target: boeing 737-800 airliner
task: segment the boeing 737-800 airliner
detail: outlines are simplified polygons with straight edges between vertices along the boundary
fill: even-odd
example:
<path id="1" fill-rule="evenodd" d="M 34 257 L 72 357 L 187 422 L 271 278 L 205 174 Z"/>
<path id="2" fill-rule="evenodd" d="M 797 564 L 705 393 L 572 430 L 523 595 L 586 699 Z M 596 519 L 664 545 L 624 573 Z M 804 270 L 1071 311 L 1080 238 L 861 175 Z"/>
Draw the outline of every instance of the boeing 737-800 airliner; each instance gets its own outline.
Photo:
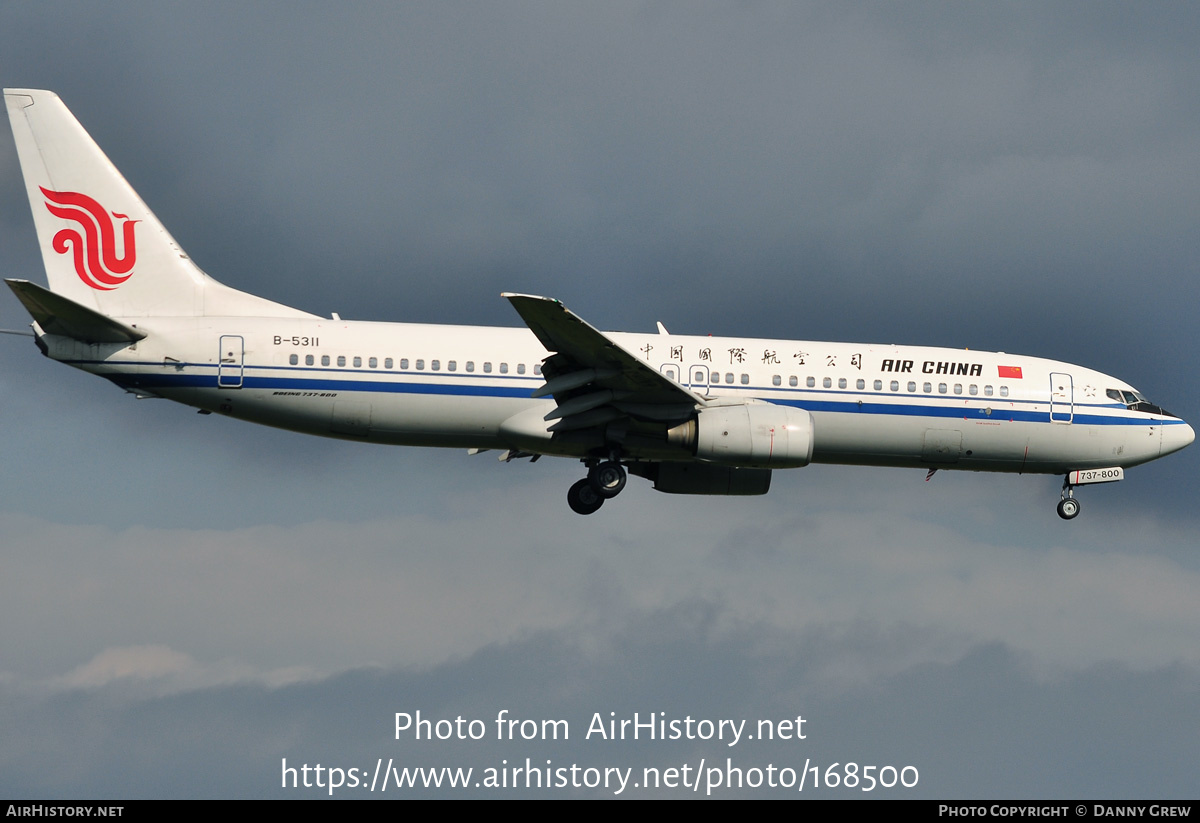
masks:
<path id="1" fill-rule="evenodd" d="M 527 329 L 345 321 L 317 316 L 229 288 L 208 277 L 187 256 L 53 92 L 6 90 L 5 97 L 50 288 L 24 280 L 5 281 L 32 316 L 35 341 L 44 355 L 106 378 L 135 394 L 168 398 L 210 412 L 312 434 L 390 444 L 500 450 L 502 459 L 551 455 L 580 459 L 589 471 L 567 493 L 572 510 L 589 515 L 625 487 L 628 472 L 650 480 L 659 491 L 684 494 L 766 494 L 772 471 L 814 462 L 1065 475 L 1057 512 L 1067 520 L 1078 514 L 1075 486 L 1123 479 L 1124 469 L 1179 450 L 1194 440 L 1193 428 L 1114 377 L 1064 362 L 999 353 L 903 346 L 688 336 L 599 332 L 552 298 L 506 293 Z"/>

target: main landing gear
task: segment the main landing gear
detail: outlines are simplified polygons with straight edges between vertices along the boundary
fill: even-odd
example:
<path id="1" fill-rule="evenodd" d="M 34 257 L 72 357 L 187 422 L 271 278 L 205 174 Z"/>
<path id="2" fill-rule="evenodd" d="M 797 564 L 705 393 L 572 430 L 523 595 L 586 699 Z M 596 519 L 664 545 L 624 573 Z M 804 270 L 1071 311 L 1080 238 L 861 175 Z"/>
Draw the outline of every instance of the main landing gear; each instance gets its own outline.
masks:
<path id="1" fill-rule="evenodd" d="M 1063 484 L 1060 501 L 1057 506 L 1057 512 L 1060 517 L 1065 520 L 1070 520 L 1078 516 L 1080 509 L 1080 504 L 1073 496 L 1073 491 L 1074 487 L 1070 482 L 1070 475 L 1067 475 Z"/>
<path id="2" fill-rule="evenodd" d="M 572 485 L 567 494 L 568 503 L 571 509 L 581 515 L 592 514 L 602 506 L 605 500 L 614 497 L 624 489 L 627 481 L 627 471 L 616 459 L 590 465 L 587 478 L 578 481 Z"/>

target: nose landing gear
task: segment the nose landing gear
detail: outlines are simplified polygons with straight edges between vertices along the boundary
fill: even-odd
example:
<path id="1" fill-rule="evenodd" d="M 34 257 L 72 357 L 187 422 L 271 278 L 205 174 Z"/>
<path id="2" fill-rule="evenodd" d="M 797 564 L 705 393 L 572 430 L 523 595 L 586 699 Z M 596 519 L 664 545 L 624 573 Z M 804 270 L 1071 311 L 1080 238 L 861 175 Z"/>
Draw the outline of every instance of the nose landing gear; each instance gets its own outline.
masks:
<path id="1" fill-rule="evenodd" d="M 1070 520 L 1078 516 L 1080 509 L 1080 504 L 1073 496 L 1074 485 L 1070 482 L 1072 477 L 1069 473 L 1064 480 L 1060 501 L 1057 506 L 1057 512 L 1060 518 L 1066 520 Z"/>
<path id="2" fill-rule="evenodd" d="M 589 469 L 587 478 L 576 482 L 569 490 L 567 497 L 570 508 L 577 513 L 583 515 L 592 514 L 602 506 L 605 500 L 614 497 L 624 489 L 627 481 L 627 472 L 618 460 L 610 460 L 592 465 Z"/>
<path id="3" fill-rule="evenodd" d="M 1119 466 L 1091 469 L 1075 470 L 1068 473 L 1064 479 L 1060 501 L 1057 507 L 1058 515 L 1065 520 L 1074 519 L 1079 513 L 1080 505 L 1073 495 L 1074 488 L 1079 485 L 1114 482 L 1124 479 L 1124 468 Z"/>
<path id="4" fill-rule="evenodd" d="M 1061 499 L 1057 507 L 1058 514 L 1062 519 L 1067 520 L 1073 519 L 1079 514 L 1080 508 L 1078 501 L 1071 497 Z"/>

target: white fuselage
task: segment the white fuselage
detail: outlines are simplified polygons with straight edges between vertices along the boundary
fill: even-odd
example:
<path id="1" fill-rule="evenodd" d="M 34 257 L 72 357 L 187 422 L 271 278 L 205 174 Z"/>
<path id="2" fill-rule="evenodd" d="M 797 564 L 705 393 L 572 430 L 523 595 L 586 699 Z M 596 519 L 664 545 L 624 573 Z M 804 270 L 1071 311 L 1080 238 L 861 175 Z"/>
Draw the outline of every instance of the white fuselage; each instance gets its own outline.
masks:
<path id="1" fill-rule="evenodd" d="M 1129 409 L 1106 392 L 1133 390 L 1124 382 L 1081 366 L 1031 357 L 957 349 L 756 339 L 613 333 L 607 336 L 648 364 L 704 398 L 754 399 L 805 409 L 813 415 L 813 462 L 1041 473 L 1141 464 L 1189 444 L 1195 435 L 1185 421 L 1169 415 Z M 126 388 L 251 421 L 314 434 L 404 445 L 514 449 L 566 456 L 586 456 L 588 443 L 548 433 L 543 417 L 555 409 L 554 399 L 530 397 L 544 382 L 539 365 L 548 353 L 528 329 L 380 323 L 300 318 L 160 317 L 128 319 L 149 335 L 135 344 L 86 344 L 48 334 L 43 338 L 50 356 L 108 378 Z M 632 459 L 689 460 L 692 456 L 663 442 L 632 448 Z"/>

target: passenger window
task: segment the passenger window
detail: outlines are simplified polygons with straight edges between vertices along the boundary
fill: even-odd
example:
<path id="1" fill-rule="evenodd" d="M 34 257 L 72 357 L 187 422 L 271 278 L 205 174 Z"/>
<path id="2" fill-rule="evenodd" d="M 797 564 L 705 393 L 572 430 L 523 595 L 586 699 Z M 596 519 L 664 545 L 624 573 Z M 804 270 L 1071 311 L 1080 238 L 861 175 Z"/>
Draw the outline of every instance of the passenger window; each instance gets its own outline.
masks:
<path id="1" fill-rule="evenodd" d="M 750 381 L 748 373 L 741 373 L 741 383 L 744 385 L 748 385 Z"/>
<path id="2" fill-rule="evenodd" d="M 927 382 L 923 384 L 923 391 L 926 393 L 932 393 L 932 384 Z"/>
<path id="3" fill-rule="evenodd" d="M 938 386 L 938 391 L 940 394 L 944 394 L 948 393 L 948 386 L 944 383 L 940 383 Z"/>
<path id="4" fill-rule="evenodd" d="M 794 387 L 798 387 L 798 378 L 793 375 L 789 377 L 789 386 Z"/>
<path id="5" fill-rule="evenodd" d="M 916 393 L 916 383 L 910 381 L 907 385 L 908 392 L 912 393 Z"/>
<path id="6" fill-rule="evenodd" d="M 431 360 L 431 370 L 438 371 L 440 370 L 440 360 Z"/>
<path id="7" fill-rule="evenodd" d="M 393 368 L 393 358 L 389 357 L 384 360 L 384 368 L 389 370 Z"/>
<path id="8" fill-rule="evenodd" d="M 425 361 L 422 359 L 417 359 L 415 362 L 415 366 L 417 370 L 424 370 L 425 365 Z M 358 365 L 358 358 L 355 358 L 355 365 Z"/>
<path id="9" fill-rule="evenodd" d="M 346 356 L 337 356 L 337 365 L 340 367 L 345 367 L 346 363 Z"/>
<path id="10" fill-rule="evenodd" d="M 876 379 L 873 384 L 873 389 L 876 391 L 881 391 L 883 387 L 883 381 Z"/>
<path id="11" fill-rule="evenodd" d="M 485 361 L 483 365 L 483 373 L 492 373 L 492 365 L 490 361 Z"/>
<path id="12" fill-rule="evenodd" d="M 353 359 L 353 366 L 356 368 L 361 368 L 362 364 L 362 360 L 361 356 L 355 356 Z"/>
<path id="13" fill-rule="evenodd" d="M 297 354 L 291 354 L 289 358 L 289 363 L 292 365 L 298 365 L 299 359 Z"/>
<path id="14" fill-rule="evenodd" d="M 540 376 L 542 373 L 541 364 L 534 364 L 533 371 L 534 375 Z"/>
<path id="15" fill-rule="evenodd" d="M 693 382 L 698 383 L 705 382 L 705 376 L 703 371 L 695 371 L 693 378 Z"/>
<path id="16" fill-rule="evenodd" d="M 402 358 L 400 361 L 400 368 L 403 370 L 407 370 L 409 367 L 409 360 L 406 358 Z"/>
<path id="17" fill-rule="evenodd" d="M 859 391 L 865 389 L 865 380 L 860 378 L 856 382 L 856 387 Z"/>
<path id="18" fill-rule="evenodd" d="M 719 384 L 721 380 L 721 375 L 717 372 L 711 372 L 710 382 L 714 384 Z"/>
<path id="19" fill-rule="evenodd" d="M 305 356 L 305 365 L 311 366 L 315 364 L 315 360 L 313 355 L 310 354 Z"/>
<path id="20" fill-rule="evenodd" d="M 447 370 L 451 372 L 455 372 L 457 368 L 457 364 L 456 361 L 452 360 L 447 362 Z"/>
<path id="21" fill-rule="evenodd" d="M 772 383 L 774 386 L 778 386 L 782 385 L 782 379 L 780 375 L 772 375 Z"/>
<path id="22" fill-rule="evenodd" d="M 466 371 L 469 373 L 473 373 L 475 369 L 474 361 L 467 361 L 466 366 Z"/>
<path id="23" fill-rule="evenodd" d="M 726 384 L 733 384 L 735 380 L 734 373 L 726 373 Z"/>
<path id="24" fill-rule="evenodd" d="M 954 384 L 954 394 L 961 395 L 963 391 L 963 387 L 962 384 Z"/>
<path id="25" fill-rule="evenodd" d="M 990 385 L 985 385 L 984 392 L 985 396 L 993 396 L 993 387 Z"/>
<path id="26" fill-rule="evenodd" d="M 847 388 L 847 378 L 839 378 L 838 383 L 838 388 L 843 389 Z"/>
<path id="27" fill-rule="evenodd" d="M 898 381 L 893 380 L 890 384 L 890 391 L 896 392 L 900 390 L 900 385 Z"/>
<path id="28" fill-rule="evenodd" d="M 517 365 L 517 374 L 522 375 L 526 373 L 526 365 L 522 363 Z"/>
<path id="29" fill-rule="evenodd" d="M 321 366 L 330 366 L 330 357 L 327 355 L 323 355 L 321 359 Z"/>
<path id="30" fill-rule="evenodd" d="M 1009 396 L 1009 390 L 1008 386 L 1001 385 L 1000 390 L 1000 396 L 1005 397 Z"/>
<path id="31" fill-rule="evenodd" d="M 809 376 L 806 380 L 806 386 L 810 388 L 815 387 L 815 377 Z"/>
<path id="32" fill-rule="evenodd" d="M 978 395 L 978 386 L 975 384 L 970 384 L 969 389 L 969 394 L 973 396 Z"/>
<path id="33" fill-rule="evenodd" d="M 375 356 L 369 358 L 368 362 L 369 368 L 374 369 L 378 367 L 378 360 Z"/>
<path id="34" fill-rule="evenodd" d="M 508 363 L 500 363 L 499 368 L 499 372 L 502 374 L 507 374 L 509 370 Z"/>
<path id="35" fill-rule="evenodd" d="M 828 377 L 824 377 L 822 382 L 823 388 L 832 388 L 832 379 Z"/>

